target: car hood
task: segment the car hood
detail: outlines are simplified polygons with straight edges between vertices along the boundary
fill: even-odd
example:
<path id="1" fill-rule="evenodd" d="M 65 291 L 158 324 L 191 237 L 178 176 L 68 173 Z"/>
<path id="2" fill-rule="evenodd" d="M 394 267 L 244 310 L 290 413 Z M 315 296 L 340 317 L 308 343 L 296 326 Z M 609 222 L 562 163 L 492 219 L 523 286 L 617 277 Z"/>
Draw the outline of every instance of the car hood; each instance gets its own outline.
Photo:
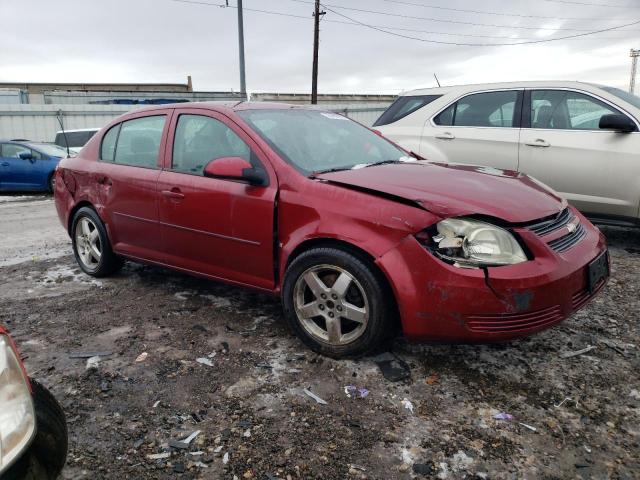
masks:
<path id="1" fill-rule="evenodd" d="M 517 223 L 540 219 L 558 213 L 566 206 L 566 202 L 548 187 L 533 178 L 518 172 L 474 165 L 448 164 L 420 161 L 380 165 L 358 169 L 319 174 L 315 177 L 333 184 L 399 198 L 417 203 L 427 210 L 441 217 L 446 217 L 475 214 L 496 217 L 511 223 Z"/>

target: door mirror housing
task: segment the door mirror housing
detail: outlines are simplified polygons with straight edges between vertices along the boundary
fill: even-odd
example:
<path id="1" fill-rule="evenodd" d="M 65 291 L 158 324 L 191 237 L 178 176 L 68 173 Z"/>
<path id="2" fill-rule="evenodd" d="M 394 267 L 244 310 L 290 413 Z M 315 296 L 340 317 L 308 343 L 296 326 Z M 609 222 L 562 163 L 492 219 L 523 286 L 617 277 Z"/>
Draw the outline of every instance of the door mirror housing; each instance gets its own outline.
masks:
<path id="1" fill-rule="evenodd" d="M 625 115 L 621 114 L 606 114 L 601 117 L 599 121 L 599 128 L 607 130 L 614 130 L 614 131 L 627 133 L 637 131 L 636 125 L 630 118 Z"/>
<path id="2" fill-rule="evenodd" d="M 268 176 L 263 170 L 254 168 L 248 161 L 240 157 L 222 157 L 210 161 L 204 168 L 204 176 L 212 178 L 217 178 L 241 181 L 245 182 L 253 186 L 268 186 Z"/>
<path id="3" fill-rule="evenodd" d="M 23 160 L 34 160 L 33 154 L 30 152 L 21 152 L 23 153 L 19 153 L 19 158 Z"/>

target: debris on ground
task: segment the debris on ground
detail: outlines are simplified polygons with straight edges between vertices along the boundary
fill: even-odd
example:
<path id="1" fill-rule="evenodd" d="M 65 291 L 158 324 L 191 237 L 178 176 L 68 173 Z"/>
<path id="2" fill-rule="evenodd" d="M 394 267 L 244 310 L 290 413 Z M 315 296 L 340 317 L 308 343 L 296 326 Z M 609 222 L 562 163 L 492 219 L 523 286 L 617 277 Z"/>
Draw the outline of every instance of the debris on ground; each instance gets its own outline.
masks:
<path id="1" fill-rule="evenodd" d="M 534 432 L 537 432 L 537 428 L 534 427 L 530 425 L 520 422 L 518 422 L 518 424 Z"/>
<path id="2" fill-rule="evenodd" d="M 86 364 L 86 370 L 95 369 L 97 369 L 101 360 L 101 356 L 92 356 L 87 359 Z"/>
<path id="3" fill-rule="evenodd" d="M 171 455 L 170 451 L 165 453 L 151 454 L 147 455 L 147 458 L 152 460 L 165 459 L 170 457 Z"/>
<path id="4" fill-rule="evenodd" d="M 588 352 L 597 348 L 596 346 L 589 345 L 587 347 L 577 351 L 569 352 L 564 353 L 559 356 L 564 359 L 570 358 L 584 354 Z"/>
<path id="5" fill-rule="evenodd" d="M 303 391 L 305 394 L 314 400 L 319 404 L 327 405 L 327 402 L 309 390 L 305 388 Z"/>
<path id="6" fill-rule="evenodd" d="M 410 401 L 406 398 L 404 398 L 401 402 L 403 406 L 406 410 L 409 410 L 413 415 L 414 411 L 414 406 L 411 401 Z"/>
<path id="7" fill-rule="evenodd" d="M 511 421 L 514 419 L 513 415 L 503 412 L 496 414 L 492 417 L 497 420 L 502 420 Z"/>
<path id="8" fill-rule="evenodd" d="M 411 370 L 408 364 L 404 360 L 388 352 L 374 357 L 374 361 L 378 366 L 384 377 L 386 379 L 392 382 L 396 382 L 410 378 L 411 374 Z"/>
<path id="9" fill-rule="evenodd" d="M 196 362 L 207 366 L 212 367 L 214 366 L 213 362 L 208 358 L 202 357 L 196 359 Z"/>
<path id="10" fill-rule="evenodd" d="M 138 363 L 143 362 L 147 359 L 148 355 L 148 353 L 146 352 L 141 353 L 137 358 L 136 356 L 135 362 Z"/>

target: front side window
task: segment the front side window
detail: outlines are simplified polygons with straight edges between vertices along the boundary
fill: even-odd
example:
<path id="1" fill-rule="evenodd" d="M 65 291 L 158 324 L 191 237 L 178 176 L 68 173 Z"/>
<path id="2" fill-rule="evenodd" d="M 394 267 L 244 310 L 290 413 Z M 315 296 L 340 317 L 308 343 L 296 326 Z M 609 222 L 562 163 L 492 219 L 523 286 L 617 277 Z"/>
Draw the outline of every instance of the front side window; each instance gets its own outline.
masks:
<path id="1" fill-rule="evenodd" d="M 611 114 L 619 114 L 621 113 L 603 102 L 588 95 L 577 92 L 560 90 L 536 90 L 531 92 L 531 124 L 532 128 L 579 130 L 598 130 L 600 118 L 604 115 Z"/>
<path id="2" fill-rule="evenodd" d="M 134 119 L 123 122 L 118 136 L 114 159 L 115 163 L 133 166 L 149 168 L 157 168 L 157 163 L 160 145 L 166 117 L 162 115 Z"/>
<path id="3" fill-rule="evenodd" d="M 408 160 L 407 153 L 365 127 L 347 118 L 334 113 L 303 109 L 244 110 L 238 113 L 281 157 L 305 175 L 330 170 L 343 170 L 367 166 L 376 163 Z"/>
<path id="4" fill-rule="evenodd" d="M 441 97 L 441 95 L 423 95 L 419 96 L 402 96 L 395 100 L 373 125 L 373 127 L 391 124 L 427 105 L 437 99 Z"/>
<path id="5" fill-rule="evenodd" d="M 492 127 L 513 127 L 516 123 L 518 91 L 501 91 L 499 92 L 489 92 L 473 94 L 463 97 L 437 115 L 434 119 L 434 124 L 442 126 Z"/>
<path id="6" fill-rule="evenodd" d="M 204 167 L 213 160 L 225 157 L 240 157 L 254 164 L 249 146 L 229 127 L 222 122 L 210 117 L 199 115 L 184 114 L 179 117 L 176 129 L 173 148 L 172 171 L 202 175 Z"/>

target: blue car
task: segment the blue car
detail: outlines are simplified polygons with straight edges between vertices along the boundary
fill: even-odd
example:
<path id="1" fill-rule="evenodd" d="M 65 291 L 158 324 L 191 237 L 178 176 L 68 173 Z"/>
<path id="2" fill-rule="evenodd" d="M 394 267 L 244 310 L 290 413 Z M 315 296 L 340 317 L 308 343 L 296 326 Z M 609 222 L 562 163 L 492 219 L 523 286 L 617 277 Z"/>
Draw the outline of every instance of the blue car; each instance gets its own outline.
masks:
<path id="1" fill-rule="evenodd" d="M 52 144 L 24 141 L 0 141 L 0 191 L 53 191 L 54 179 L 53 173 L 60 159 L 67 156 L 66 150 Z"/>

